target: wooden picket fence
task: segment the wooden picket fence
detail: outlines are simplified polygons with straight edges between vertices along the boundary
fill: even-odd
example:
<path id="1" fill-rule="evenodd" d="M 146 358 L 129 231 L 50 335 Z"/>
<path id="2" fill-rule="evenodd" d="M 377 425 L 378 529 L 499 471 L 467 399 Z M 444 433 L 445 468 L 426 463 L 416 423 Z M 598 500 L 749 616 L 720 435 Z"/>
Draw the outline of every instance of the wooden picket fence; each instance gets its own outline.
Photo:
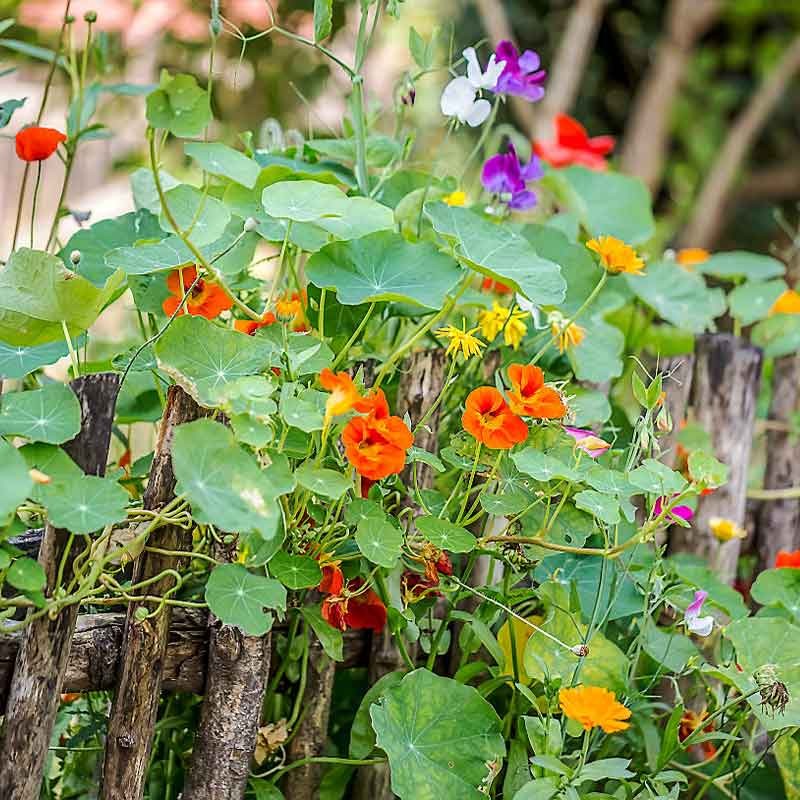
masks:
<path id="1" fill-rule="evenodd" d="M 99 799 L 104 800 L 137 800 L 143 796 L 160 697 L 164 692 L 189 691 L 204 696 L 182 800 L 241 800 L 245 793 L 272 657 L 271 634 L 254 638 L 219 623 L 213 615 L 195 611 L 170 612 L 170 607 L 141 623 L 137 603 L 131 603 L 125 613 L 79 614 L 77 606 L 66 607 L 56 615 L 36 618 L 17 635 L 0 637 L 0 713 L 6 714 L 0 750 L 0 799 L 38 800 L 61 691 L 113 691 Z M 677 426 L 691 405 L 695 418 L 709 430 L 718 456 L 731 468 L 727 486 L 701 500 L 695 522 L 697 532 L 714 514 L 745 523 L 746 484 L 762 361 L 759 349 L 728 333 L 699 336 L 694 356 L 663 365 L 676 379 L 666 384 L 668 406 Z M 71 382 L 83 412 L 81 432 L 65 449 L 87 474 L 102 475 L 106 467 L 119 375 L 105 373 L 83 377 Z M 777 489 L 797 483 L 797 444 L 786 432 L 786 422 L 797 405 L 798 361 L 794 356 L 776 367 L 766 489 Z M 316 642 L 312 646 L 300 728 L 288 746 L 289 762 L 321 754 L 325 746 L 335 667 Z M 175 427 L 207 413 L 175 385 L 169 390 L 143 506 L 156 511 L 174 498 L 175 480 L 169 450 Z M 412 354 L 403 365 L 397 405 L 415 423 L 438 394 L 444 379 L 444 359 L 438 350 Z M 372 681 L 402 665 L 390 637 L 347 632 L 344 666 L 366 665 Z M 786 498 L 779 507 L 765 503 L 759 516 L 770 532 L 756 541 L 763 563 L 770 564 L 776 540 L 783 547 L 800 547 L 797 519 L 800 501 Z M 740 541 L 718 545 L 707 535 L 679 529 L 671 534 L 670 552 L 686 550 L 706 556 L 724 579 L 733 579 Z M 39 537 L 28 534 L 26 547 L 39 542 L 38 557 L 48 576 L 47 594 L 54 592 L 55 574 L 69 540 L 68 533 L 48 526 Z M 388 770 L 382 765 L 361 768 L 355 784 L 355 800 L 392 798 Z M 310 800 L 318 795 L 320 767 L 310 764 L 288 772 L 283 789 L 290 800 Z M 191 532 L 167 525 L 154 531 L 148 545 L 160 550 L 191 551 Z M 141 581 L 176 566 L 175 559 L 146 550 L 134 562 L 134 580 Z M 437 441 L 438 417 L 430 417 L 418 443 L 433 450 Z M 172 582 L 167 578 L 149 587 L 150 596 L 164 595 Z M 233 556 L 235 551 L 225 548 L 213 554 L 221 561 Z M 433 476 L 422 472 L 419 481 L 428 486 Z M 71 563 L 67 552 L 64 580 L 69 578 Z"/>

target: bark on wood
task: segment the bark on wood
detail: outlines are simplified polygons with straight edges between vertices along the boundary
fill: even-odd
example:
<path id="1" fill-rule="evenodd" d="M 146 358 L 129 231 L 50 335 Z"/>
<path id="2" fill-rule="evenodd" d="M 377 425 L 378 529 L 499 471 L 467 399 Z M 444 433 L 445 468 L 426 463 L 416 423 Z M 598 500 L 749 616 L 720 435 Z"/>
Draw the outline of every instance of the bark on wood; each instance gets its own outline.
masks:
<path id="1" fill-rule="evenodd" d="M 608 0 L 579 0 L 572 5 L 565 29 L 554 58 L 548 72 L 547 91 L 535 115 L 535 124 L 533 129 L 527 128 L 526 132 L 535 134 L 536 139 L 550 139 L 554 136 L 553 121 L 558 113 L 568 113 L 575 103 L 588 62 L 593 50 L 597 35 Z"/>
<path id="2" fill-rule="evenodd" d="M 763 501 L 758 516 L 758 528 L 757 545 L 761 570 L 773 567 L 777 553 L 781 550 L 791 551 L 800 548 L 800 498 Z M 787 430 L 769 429 L 766 435 L 767 457 L 764 485 L 766 489 L 779 489 L 800 485 L 800 450 L 796 437 Z M 800 399 L 800 355 L 793 354 L 774 359 L 772 379 L 772 399 L 768 419 L 786 424 L 797 410 Z"/>
<path id="3" fill-rule="evenodd" d="M 307 686 L 304 695 L 301 720 L 288 748 L 289 763 L 299 760 L 321 755 L 326 742 L 330 712 L 330 708 L 336 664 L 323 652 L 320 644 L 314 637 L 309 658 Z M 284 794 L 292 800 L 318 800 L 321 771 L 321 764 L 310 764 L 292 770 L 285 777 Z"/>
<path id="4" fill-rule="evenodd" d="M 734 200 L 741 202 L 771 200 L 800 197 L 800 162 L 782 161 L 778 163 L 752 170 L 737 191 Z"/>
<path id="5" fill-rule="evenodd" d="M 261 717 L 262 703 L 270 666 L 271 634 L 262 637 L 248 636 L 236 628 L 224 625 L 212 614 L 208 616 L 209 633 L 208 662 L 205 695 L 186 782 L 182 796 L 183 800 L 240 800 L 244 797 Z M 215 552 L 219 560 L 232 561 L 236 554 L 236 543 Z"/>
<path id="6" fill-rule="evenodd" d="M 48 615 L 38 618 L 24 629 L 6 705 L 5 734 L 0 751 L 0 797 L 18 800 L 34 800 L 38 798 L 59 701 L 59 689 L 63 684 L 70 652 L 70 644 L 78 613 L 77 605 L 64 608 L 53 619 Z M 111 373 L 99 373 L 75 379 L 70 384 L 81 405 L 82 418 L 80 434 L 63 448 L 87 474 L 101 476 L 105 473 L 116 399 L 119 388 L 119 376 Z M 68 549 L 69 533 L 47 525 L 38 556 L 47 576 L 46 595 L 51 596 L 55 588 L 58 565 L 64 560 L 63 581 L 69 581 L 72 575 L 72 557 L 76 551 Z"/>
<path id="7" fill-rule="evenodd" d="M 786 50 L 775 68 L 770 72 L 751 98 L 744 110 L 734 122 L 705 180 L 691 218 L 680 238 L 682 246 L 712 248 L 721 229 L 726 209 L 726 204 L 738 173 L 764 125 L 783 95 L 787 86 L 800 68 L 800 36 L 797 36 Z"/>
<path id="8" fill-rule="evenodd" d="M 76 625 L 63 682 L 54 692 L 84 692 L 114 689 L 117 677 L 123 657 L 121 648 L 126 617 L 124 613 L 79 614 Z M 207 615 L 203 611 L 176 609 L 172 616 L 162 672 L 162 692 L 190 692 L 202 695 L 206 682 L 206 672 L 208 665 L 208 638 Z M 15 662 L 23 636 L 22 632 L 13 635 L 0 637 L 0 715 L 4 710 Z M 371 647 L 369 635 L 361 630 L 351 630 L 344 633 L 344 660 L 340 663 L 341 669 L 367 665 Z"/>
<path id="9" fill-rule="evenodd" d="M 724 543 L 717 542 L 709 530 L 709 520 L 713 517 L 729 518 L 742 525 L 745 519 L 747 474 L 754 430 L 756 403 L 760 380 L 762 354 L 760 350 L 732 334 L 707 334 L 697 339 L 693 399 L 693 406 L 696 420 L 710 433 L 716 457 L 729 467 L 729 481 L 712 494 L 701 498 L 690 529 L 673 528 L 670 540 L 670 551 L 692 552 L 707 559 L 721 580 L 731 582 L 735 576 L 741 541 L 737 539 Z"/>
<path id="10" fill-rule="evenodd" d="M 657 48 L 655 59 L 637 91 L 626 131 L 621 157 L 622 169 L 627 173 L 641 178 L 654 193 L 659 187 L 669 146 L 669 129 L 675 99 L 679 91 L 696 42 L 713 23 L 723 8 L 720 0 L 672 0 L 666 12 L 666 30 Z"/>
<path id="11" fill-rule="evenodd" d="M 170 608 L 166 605 L 158 615 L 143 622 L 136 621 L 139 609 L 154 610 L 150 604 L 129 603 L 123 639 L 124 658 L 109 721 L 101 799 L 106 800 L 137 800 L 142 797 L 161 691 L 162 675 L 170 621 Z M 179 386 L 172 386 L 169 391 L 156 445 L 150 476 L 143 500 L 144 508 L 154 510 L 161 508 L 174 497 L 175 480 L 171 459 L 171 446 L 175 428 L 202 415 L 204 411 Z M 146 551 L 134 563 L 133 583 L 158 575 L 166 569 L 179 567 L 174 558 Z M 186 532 L 174 526 L 165 526 L 155 530 L 148 541 L 148 545 L 167 550 L 185 549 L 189 543 Z M 168 576 L 147 587 L 150 595 L 163 596 L 174 583 L 173 576 Z"/>
<path id="12" fill-rule="evenodd" d="M 659 440 L 662 453 L 661 460 L 670 467 L 675 467 L 677 442 L 681 422 L 686 418 L 693 380 L 693 374 L 695 358 L 693 354 L 687 354 L 666 359 L 659 365 L 659 372 L 664 376 L 663 389 L 666 395 L 665 400 L 666 407 L 672 421 L 672 430 L 662 436 Z"/>

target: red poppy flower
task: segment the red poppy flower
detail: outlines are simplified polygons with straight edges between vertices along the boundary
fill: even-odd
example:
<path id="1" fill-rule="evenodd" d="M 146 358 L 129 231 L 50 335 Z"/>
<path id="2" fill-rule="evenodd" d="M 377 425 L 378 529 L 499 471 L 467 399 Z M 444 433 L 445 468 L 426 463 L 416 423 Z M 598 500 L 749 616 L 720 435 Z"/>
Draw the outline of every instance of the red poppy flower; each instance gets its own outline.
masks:
<path id="1" fill-rule="evenodd" d="M 15 140 L 16 154 L 22 161 L 31 162 L 46 160 L 57 150 L 59 144 L 67 140 L 67 136 L 56 129 L 44 127 L 30 126 L 19 131 L 16 135 Z"/>
<path id="2" fill-rule="evenodd" d="M 796 550 L 792 552 L 784 551 L 779 551 L 776 557 L 775 564 L 775 568 L 800 568 L 800 550 Z"/>
<path id="3" fill-rule="evenodd" d="M 539 419 L 559 419 L 565 416 L 567 410 L 558 392 L 554 389 L 545 385 L 543 371 L 539 368 L 532 365 L 511 364 L 508 369 L 508 373 L 512 386 L 508 393 L 508 402 L 511 410 L 518 415 L 533 417 Z"/>
<path id="4" fill-rule="evenodd" d="M 233 302 L 226 292 L 217 284 L 200 279 L 192 290 L 190 295 L 179 313 L 200 316 L 210 319 L 216 318 L 221 312 L 229 309 L 233 306 Z M 162 307 L 164 313 L 170 316 L 176 311 L 186 291 L 194 282 L 197 276 L 196 267 L 187 267 L 172 271 L 167 278 L 167 287 L 171 295 L 163 302 Z"/>
<path id="5" fill-rule="evenodd" d="M 612 151 L 615 145 L 615 139 L 610 136 L 589 137 L 585 128 L 576 120 L 565 114 L 558 114 L 555 119 L 556 139 L 547 141 L 536 140 L 532 143 L 534 152 L 553 167 L 563 167 L 575 164 L 595 170 L 605 170 L 607 166 L 605 156 Z"/>
<path id="6" fill-rule="evenodd" d="M 254 335 L 256 330 L 273 324 L 278 321 L 272 312 L 268 311 L 263 314 L 260 320 L 246 319 L 238 319 L 234 321 L 234 329 L 248 335 Z"/>
<path id="7" fill-rule="evenodd" d="M 363 590 L 364 584 L 362 579 L 358 578 L 351 581 L 337 594 L 330 595 L 323 600 L 321 608 L 322 617 L 332 626 L 344 632 L 347 628 L 360 629 L 369 629 L 377 633 L 381 632 L 387 622 L 387 609 L 376 593 L 371 589 Z"/>
<path id="8" fill-rule="evenodd" d="M 506 403 L 501 394 L 496 388 L 486 386 L 473 390 L 467 398 L 465 411 L 462 417 L 462 425 L 467 432 L 491 449 L 509 449 L 527 438 L 528 429 L 524 421 L 514 414 Z"/>

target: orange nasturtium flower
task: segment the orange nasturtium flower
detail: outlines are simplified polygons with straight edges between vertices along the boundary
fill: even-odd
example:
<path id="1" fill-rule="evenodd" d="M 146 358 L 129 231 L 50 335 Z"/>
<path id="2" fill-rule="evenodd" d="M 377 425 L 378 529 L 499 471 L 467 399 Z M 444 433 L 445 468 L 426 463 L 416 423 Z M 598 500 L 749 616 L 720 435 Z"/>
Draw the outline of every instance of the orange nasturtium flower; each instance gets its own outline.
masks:
<path id="1" fill-rule="evenodd" d="M 508 369 L 508 375 L 511 382 L 511 389 L 507 392 L 508 402 L 511 410 L 516 414 L 541 419 L 559 419 L 565 416 L 567 410 L 558 391 L 545 385 L 543 372 L 540 368 L 532 365 L 511 364 Z"/>
<path id="2" fill-rule="evenodd" d="M 578 686 L 578 687 L 561 689 L 559 693 L 559 704 L 564 714 L 570 719 L 578 721 L 586 731 L 599 726 L 606 733 L 613 733 L 625 730 L 629 727 L 628 719 L 631 715 L 631 711 L 616 700 L 615 693 L 602 687 L 592 686 Z"/>
<path id="3" fill-rule="evenodd" d="M 678 264 L 684 267 L 689 267 L 706 262 L 710 257 L 711 254 L 706 250 L 702 248 L 684 248 L 677 251 L 675 259 Z"/>
<path id="4" fill-rule="evenodd" d="M 343 631 L 349 628 L 358 629 L 369 629 L 377 633 L 381 632 L 387 622 L 387 611 L 386 607 L 377 594 L 370 588 L 364 588 L 364 581 L 359 577 L 350 582 L 337 593 L 327 596 L 323 601 L 321 607 L 321 613 L 324 619 L 333 627 Z"/>
<path id="5" fill-rule="evenodd" d="M 769 310 L 769 315 L 778 314 L 800 314 L 800 293 L 793 289 L 786 289 L 777 299 Z"/>
<path id="6" fill-rule="evenodd" d="M 345 372 L 333 373 L 330 369 L 326 368 L 320 372 L 320 382 L 324 389 L 331 393 L 326 402 L 326 418 L 342 415 L 353 409 L 357 401 L 362 399 L 349 374 Z"/>
<path id="7" fill-rule="evenodd" d="M 528 428 L 524 421 L 512 412 L 502 395 L 495 387 L 484 386 L 472 391 L 466 400 L 462 423 L 464 429 L 479 441 L 492 449 L 509 449 L 526 439 L 528 435 Z"/>
<path id="8" fill-rule="evenodd" d="M 601 264 L 606 271 L 612 274 L 626 273 L 636 275 L 641 275 L 645 264 L 632 247 L 616 237 L 610 236 L 599 236 L 588 241 L 585 246 L 599 255 Z"/>
<path id="9" fill-rule="evenodd" d="M 774 568 L 800 568 L 800 550 L 796 550 L 791 552 L 782 550 L 777 553 Z"/>
<path id="10" fill-rule="evenodd" d="M 290 323 L 291 331 L 300 332 L 309 330 L 309 326 L 305 314 L 305 307 L 307 303 L 307 294 L 304 289 L 300 292 L 285 293 L 275 302 L 275 310 L 278 319 L 285 323 Z"/>
<path id="11" fill-rule="evenodd" d="M 234 329 L 248 335 L 254 335 L 258 329 L 272 325 L 278 321 L 272 312 L 268 311 L 262 315 L 261 320 L 245 319 L 238 319 L 234 320 Z"/>
<path id="12" fill-rule="evenodd" d="M 205 317 L 207 319 L 215 319 L 222 311 L 229 310 L 233 305 L 233 301 L 225 291 L 217 284 L 201 278 L 194 287 L 179 313 Z M 170 272 L 167 278 L 167 285 L 170 295 L 162 304 L 162 310 L 170 317 L 178 308 L 185 293 L 197 278 L 196 268 L 192 266 Z"/>
<path id="13" fill-rule="evenodd" d="M 401 472 L 405 464 L 406 451 L 412 446 L 414 439 L 413 435 L 401 418 L 389 414 L 389 410 L 384 393 L 379 388 L 369 396 L 354 403 L 353 408 L 367 415 L 355 417 L 349 421 L 342 432 L 341 437 L 347 459 L 361 476 L 372 481 L 376 481 Z"/>
<path id="14" fill-rule="evenodd" d="M 56 129 L 44 127 L 30 126 L 19 131 L 15 138 L 15 147 L 17 156 L 23 161 L 32 162 L 46 160 L 56 151 L 59 144 L 67 140 L 67 136 Z"/>

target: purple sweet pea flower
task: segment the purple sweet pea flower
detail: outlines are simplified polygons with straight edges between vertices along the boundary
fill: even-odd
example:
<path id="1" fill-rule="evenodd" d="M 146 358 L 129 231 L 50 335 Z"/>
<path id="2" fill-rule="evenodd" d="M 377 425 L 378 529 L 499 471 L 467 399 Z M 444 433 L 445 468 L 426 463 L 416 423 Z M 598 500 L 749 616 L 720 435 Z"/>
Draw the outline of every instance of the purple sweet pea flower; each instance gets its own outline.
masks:
<path id="1" fill-rule="evenodd" d="M 714 618 L 709 615 L 701 617 L 700 614 L 704 603 L 708 596 L 707 592 L 703 590 L 699 590 L 695 592 L 693 602 L 686 609 L 684 617 L 686 628 L 691 632 L 699 636 L 704 637 L 709 636 L 713 629 L 714 622 Z"/>
<path id="2" fill-rule="evenodd" d="M 679 517 L 688 522 L 694 515 L 694 511 L 688 506 L 682 504 L 671 509 L 668 513 L 673 516 Z M 666 498 L 658 498 L 653 505 L 652 516 L 656 517 L 660 516 L 664 508 L 664 504 L 662 501 Z"/>
<path id="3" fill-rule="evenodd" d="M 580 429 L 572 427 L 564 426 L 563 430 L 576 441 L 576 447 L 584 451 L 592 458 L 597 458 L 608 450 L 611 445 L 600 438 L 591 430 Z"/>
<path id="4" fill-rule="evenodd" d="M 536 195 L 526 188 L 526 182 L 543 177 L 543 170 L 539 161 L 535 156 L 528 163 L 524 165 L 519 161 L 513 144 L 509 144 L 507 152 L 497 154 L 491 157 L 484 163 L 481 176 L 481 181 L 485 189 L 493 194 L 499 195 L 502 201 L 506 201 L 509 208 L 517 210 L 522 210 L 530 208 L 536 204 Z"/>
<path id="5" fill-rule="evenodd" d="M 546 92 L 542 85 L 547 72 L 540 70 L 540 57 L 533 51 L 527 50 L 520 54 L 512 42 L 505 40 L 499 43 L 496 49 L 495 56 L 497 62 L 504 61 L 505 65 L 493 91 L 499 94 L 519 96 L 532 102 L 540 101 Z"/>

